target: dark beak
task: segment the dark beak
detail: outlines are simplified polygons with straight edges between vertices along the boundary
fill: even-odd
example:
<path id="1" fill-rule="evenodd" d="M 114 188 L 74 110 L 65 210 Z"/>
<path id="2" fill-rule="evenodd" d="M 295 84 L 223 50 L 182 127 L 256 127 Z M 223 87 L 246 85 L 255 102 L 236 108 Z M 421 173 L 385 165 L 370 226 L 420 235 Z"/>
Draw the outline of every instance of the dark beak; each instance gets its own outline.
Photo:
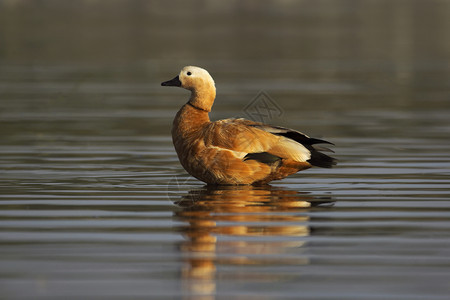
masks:
<path id="1" fill-rule="evenodd" d="M 181 81 L 179 80 L 179 76 L 177 76 L 171 80 L 167 81 L 161 83 L 161 86 L 175 86 L 180 87 L 181 85 Z"/>

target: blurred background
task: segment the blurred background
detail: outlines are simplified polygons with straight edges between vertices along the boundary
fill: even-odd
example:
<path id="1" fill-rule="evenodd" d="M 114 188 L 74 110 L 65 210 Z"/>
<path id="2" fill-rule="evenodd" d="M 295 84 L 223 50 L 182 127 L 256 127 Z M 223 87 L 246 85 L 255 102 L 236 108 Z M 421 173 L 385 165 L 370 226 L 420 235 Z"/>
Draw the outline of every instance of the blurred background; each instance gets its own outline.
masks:
<path id="1" fill-rule="evenodd" d="M 188 294 L 197 299 L 262 294 L 266 299 L 297 297 L 300 292 L 313 299 L 448 299 L 449 262 L 450 106 L 450 0 L 278 0 L 245 1 L 43 0 L 0 0 L 0 292 L 8 299 L 22 298 L 143 297 L 153 296 L 175 298 Z M 176 76 L 184 65 L 196 65 L 207 69 L 215 79 L 218 96 L 210 118 L 249 117 L 245 110 L 262 91 L 282 112 L 265 121 L 334 142 L 339 165 L 333 170 L 312 169 L 273 184 L 277 187 L 260 190 L 205 190 L 202 183 L 189 176 L 180 166 L 171 142 L 170 127 L 177 110 L 188 100 L 189 92 L 180 89 L 161 87 L 160 83 Z"/>
<path id="2" fill-rule="evenodd" d="M 186 98 L 186 93 L 161 88 L 158 83 L 173 77 L 185 65 L 197 65 L 208 69 L 217 82 L 218 99 L 213 117 L 218 118 L 240 114 L 244 106 L 254 98 L 260 90 L 266 91 L 284 110 L 285 125 L 298 126 L 314 134 L 343 135 L 343 130 L 356 134 L 381 134 L 395 135 L 396 126 L 387 128 L 384 122 L 357 132 L 368 121 L 366 117 L 357 125 L 333 124 L 326 129 L 310 127 L 311 120 L 293 124 L 288 120 L 306 118 L 310 114 L 301 112 L 314 110 L 314 123 L 327 118 L 340 114 L 375 114 L 383 119 L 395 109 L 411 121 L 416 110 L 449 108 L 449 66 L 450 46 L 449 1 L 441 0 L 419 1 L 355 1 L 351 0 L 335 1 L 326 0 L 312 1 L 114 1 L 46 1 L 1 0 L 0 5 L 0 32 L 1 92 L 3 114 L 31 112 L 48 117 L 54 117 L 79 114 L 79 118 L 86 118 L 85 109 L 89 108 L 88 115 L 114 113 L 125 110 L 142 121 L 143 127 L 127 128 L 134 132 L 151 128 L 155 134 L 168 134 L 164 130 L 170 123 L 170 117 Z M 3 124 L 4 134 L 10 135 L 15 124 Z M 155 115 L 150 112 L 144 116 L 144 110 L 162 110 Z M 150 122 L 149 117 L 156 117 L 158 121 Z"/>

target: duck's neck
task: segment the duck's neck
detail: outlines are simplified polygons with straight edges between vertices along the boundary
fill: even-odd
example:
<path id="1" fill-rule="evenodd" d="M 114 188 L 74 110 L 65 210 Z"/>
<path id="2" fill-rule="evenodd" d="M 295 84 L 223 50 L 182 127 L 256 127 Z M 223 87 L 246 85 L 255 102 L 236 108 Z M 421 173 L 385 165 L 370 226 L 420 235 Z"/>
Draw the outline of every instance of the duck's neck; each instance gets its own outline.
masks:
<path id="1" fill-rule="evenodd" d="M 173 123 L 172 134 L 174 138 L 179 137 L 185 138 L 188 136 L 192 136 L 201 131 L 204 126 L 210 122 L 208 111 L 199 108 L 188 102 L 179 110 L 175 118 Z"/>
<path id="2" fill-rule="evenodd" d="M 174 120 L 172 131 L 173 139 L 177 149 L 178 142 L 187 142 L 198 137 L 198 135 L 202 134 L 202 130 L 210 123 L 209 115 L 208 114 L 211 110 L 216 94 L 216 90 L 213 82 L 211 83 L 206 82 L 192 90 L 191 96 L 189 100 L 178 112 Z"/>
<path id="3" fill-rule="evenodd" d="M 192 105 L 193 107 L 203 111 L 210 112 L 216 96 L 216 90 L 213 82 L 211 83 L 207 82 L 200 86 L 198 86 L 192 90 L 190 98 L 188 104 Z"/>

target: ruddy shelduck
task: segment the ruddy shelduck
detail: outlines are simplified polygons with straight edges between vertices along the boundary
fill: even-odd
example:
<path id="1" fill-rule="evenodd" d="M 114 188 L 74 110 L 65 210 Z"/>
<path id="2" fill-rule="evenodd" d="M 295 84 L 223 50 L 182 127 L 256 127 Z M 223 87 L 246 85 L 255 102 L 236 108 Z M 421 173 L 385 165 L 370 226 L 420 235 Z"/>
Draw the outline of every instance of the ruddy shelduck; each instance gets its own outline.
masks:
<path id="1" fill-rule="evenodd" d="M 175 86 L 184 88 L 191 91 L 191 95 L 188 101 L 177 113 L 173 123 L 172 138 L 180 162 L 187 172 L 196 178 L 208 184 L 215 185 L 259 185 L 266 184 L 271 181 L 281 179 L 302 170 L 315 166 L 329 168 L 336 164 L 336 160 L 318 151 L 330 150 L 315 144 L 325 143 L 332 144 L 326 141 L 309 137 L 302 133 L 291 129 L 269 125 L 240 118 L 227 119 L 211 122 L 208 114 L 211 110 L 216 94 L 216 90 L 214 80 L 206 70 L 193 66 L 185 66 L 176 77 L 171 80 L 163 82 L 161 86 Z"/>

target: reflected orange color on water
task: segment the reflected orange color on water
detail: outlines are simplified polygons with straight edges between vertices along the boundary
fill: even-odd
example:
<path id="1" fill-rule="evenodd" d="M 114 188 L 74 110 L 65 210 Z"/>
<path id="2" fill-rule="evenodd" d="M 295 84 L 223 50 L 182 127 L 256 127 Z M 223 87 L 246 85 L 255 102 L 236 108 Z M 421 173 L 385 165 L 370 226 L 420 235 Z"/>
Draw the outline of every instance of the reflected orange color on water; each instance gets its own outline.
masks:
<path id="1" fill-rule="evenodd" d="M 288 256 L 289 249 L 303 247 L 306 243 L 303 238 L 310 235 L 310 229 L 308 225 L 310 218 L 306 213 L 313 207 L 325 203 L 332 203 L 331 200 L 318 200 L 310 195 L 291 190 L 276 188 L 271 186 L 259 187 L 248 186 L 228 187 L 208 187 L 190 191 L 175 203 L 183 209 L 176 213 L 176 217 L 187 224 L 182 230 L 183 236 L 187 239 L 180 246 L 185 262 L 182 272 L 184 288 L 192 295 L 213 296 L 216 288 L 215 277 L 218 266 L 235 265 L 248 265 L 261 266 L 274 264 L 281 265 L 291 264 L 300 265 L 309 264 L 307 256 Z M 270 275 L 262 273 L 253 274 L 260 280 L 274 281 L 279 279 L 281 275 Z M 266 236 L 277 237 L 277 240 L 265 239 Z"/>

